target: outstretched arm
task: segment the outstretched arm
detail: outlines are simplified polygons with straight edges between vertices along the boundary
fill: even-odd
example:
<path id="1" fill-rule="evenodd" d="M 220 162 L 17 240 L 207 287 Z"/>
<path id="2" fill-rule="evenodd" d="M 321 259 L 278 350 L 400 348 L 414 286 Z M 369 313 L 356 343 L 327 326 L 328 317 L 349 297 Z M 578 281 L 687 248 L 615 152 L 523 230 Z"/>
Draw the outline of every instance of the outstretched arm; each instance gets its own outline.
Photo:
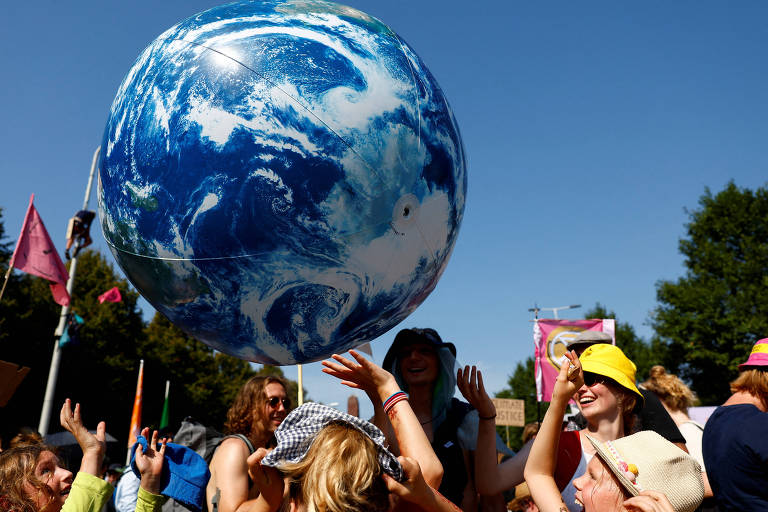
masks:
<path id="1" fill-rule="evenodd" d="M 410 405 L 407 400 L 402 400 L 389 409 L 388 416 L 394 431 L 402 455 L 411 457 L 417 461 L 422 469 L 426 482 L 433 487 L 438 488 L 443 475 L 443 468 Z M 350 353 L 355 360 L 354 362 L 336 354 L 332 355 L 333 361 L 323 361 L 323 372 L 341 379 L 343 384 L 353 388 L 364 390 L 372 399 L 376 399 L 381 404 L 394 394 L 400 391 L 393 375 L 367 359 L 352 349 Z"/>
<path id="2" fill-rule="evenodd" d="M 91 434 L 85 427 L 82 421 L 79 403 L 75 405 L 73 412 L 70 399 L 66 399 L 60 412 L 60 424 L 75 437 L 83 453 L 81 462 L 80 471 L 89 474 L 99 477 L 106 449 L 105 432 L 105 422 L 98 423 L 96 434 Z"/>
<path id="3" fill-rule="evenodd" d="M 525 469 L 525 478 L 532 496 L 541 511 L 546 512 L 556 511 L 560 512 L 568 510 L 562 498 L 554 478 L 558 447 L 563 418 L 568 402 L 574 394 L 583 384 L 583 371 L 575 352 L 571 351 L 566 356 L 570 364 L 563 363 L 557 377 L 550 405 L 546 413 L 540 429 L 533 443 Z"/>
<path id="4" fill-rule="evenodd" d="M 477 447 L 475 451 L 475 483 L 478 493 L 482 495 L 493 495 L 522 483 L 524 479 L 523 472 L 530 448 L 530 443 L 526 444 L 515 456 L 505 461 L 501 464 L 497 464 L 495 423 L 496 409 L 484 387 L 482 373 L 474 366 L 466 367 L 457 371 L 457 384 L 462 394 L 478 412 L 479 420 Z"/>

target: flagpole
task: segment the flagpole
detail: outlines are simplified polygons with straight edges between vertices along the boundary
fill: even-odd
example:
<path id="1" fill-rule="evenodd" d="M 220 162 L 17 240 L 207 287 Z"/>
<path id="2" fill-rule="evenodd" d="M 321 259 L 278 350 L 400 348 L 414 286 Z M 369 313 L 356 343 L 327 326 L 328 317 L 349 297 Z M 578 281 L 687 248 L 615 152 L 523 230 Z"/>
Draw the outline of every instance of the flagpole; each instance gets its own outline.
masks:
<path id="1" fill-rule="evenodd" d="M 2 297 L 15 263 L 17 253 L 21 239 L 21 235 L 18 240 L 10 261 L 9 266 L 5 275 L 5 279 L 1 290 L 0 291 L 0 300 L 2 300 Z M 33 203 L 34 199 L 34 194 L 31 194 L 30 199 L 29 205 L 22 226 L 22 233 L 27 225 L 32 208 Z"/>
<path id="2" fill-rule="evenodd" d="M 59 340 L 63 333 L 70 310 L 69 304 L 62 307 L 61 313 L 58 325 L 54 333 L 54 345 L 53 352 L 43 404 L 38 428 L 38 432 L 43 436 L 47 435 L 49 425 L 60 361 L 60 353 Z M 94 176 L 100 152 L 100 147 L 97 147 L 93 155 L 91 167 L 83 204 L 83 210 L 87 210 Z M 70 305 L 72 296 L 77 263 L 77 255 L 73 254 L 69 270 L 69 277 L 66 286 L 67 291 L 70 297 Z"/>
<path id="3" fill-rule="evenodd" d="M 299 406 L 303 405 L 303 377 L 302 364 L 297 364 L 298 372 L 298 395 L 297 397 Z"/>

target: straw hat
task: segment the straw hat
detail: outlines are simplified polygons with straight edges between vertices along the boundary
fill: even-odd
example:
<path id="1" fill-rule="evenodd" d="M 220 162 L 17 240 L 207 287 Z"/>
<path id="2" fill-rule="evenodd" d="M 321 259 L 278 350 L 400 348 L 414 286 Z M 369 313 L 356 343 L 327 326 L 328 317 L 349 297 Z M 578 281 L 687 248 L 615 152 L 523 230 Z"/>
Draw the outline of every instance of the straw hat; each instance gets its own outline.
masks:
<path id="1" fill-rule="evenodd" d="M 739 369 L 742 370 L 753 368 L 762 369 L 768 369 L 768 338 L 764 338 L 756 342 L 752 349 L 749 357 L 747 361 L 739 365 Z"/>
<path id="2" fill-rule="evenodd" d="M 589 440 L 595 448 L 600 459 L 609 467 L 623 487 L 633 496 L 637 496 L 641 491 L 650 490 L 665 493 L 676 512 L 693 512 L 700 504 L 703 498 L 704 490 L 701 474 L 701 466 L 689 455 L 654 431 L 642 431 L 630 436 L 603 443 L 587 435 Z"/>
<path id="3" fill-rule="evenodd" d="M 638 408 L 644 404 L 644 398 L 638 389 L 635 383 L 636 366 L 623 352 L 621 349 L 613 345 L 601 343 L 589 346 L 582 354 L 579 359 L 584 372 L 595 373 L 609 378 L 638 396 Z"/>

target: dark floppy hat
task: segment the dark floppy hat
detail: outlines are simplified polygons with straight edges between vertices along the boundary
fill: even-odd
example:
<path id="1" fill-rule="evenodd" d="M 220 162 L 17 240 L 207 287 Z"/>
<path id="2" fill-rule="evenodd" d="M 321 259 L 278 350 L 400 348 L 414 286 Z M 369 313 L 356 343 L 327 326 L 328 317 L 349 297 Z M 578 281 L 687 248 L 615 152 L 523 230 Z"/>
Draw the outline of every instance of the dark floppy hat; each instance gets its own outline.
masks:
<path id="1" fill-rule="evenodd" d="M 578 347 L 584 349 L 591 345 L 603 343 L 610 344 L 614 343 L 611 335 L 605 332 L 590 330 L 586 330 L 581 332 L 574 338 L 567 343 L 567 350 L 574 350 Z"/>
<path id="2" fill-rule="evenodd" d="M 456 356 L 456 349 L 453 343 L 447 342 L 443 342 L 437 331 L 431 328 L 409 328 L 399 331 L 385 356 L 383 363 L 383 368 L 389 372 L 400 350 L 405 347 L 416 344 L 426 344 L 434 346 L 436 349 L 440 348 L 447 347 L 454 357 Z"/>

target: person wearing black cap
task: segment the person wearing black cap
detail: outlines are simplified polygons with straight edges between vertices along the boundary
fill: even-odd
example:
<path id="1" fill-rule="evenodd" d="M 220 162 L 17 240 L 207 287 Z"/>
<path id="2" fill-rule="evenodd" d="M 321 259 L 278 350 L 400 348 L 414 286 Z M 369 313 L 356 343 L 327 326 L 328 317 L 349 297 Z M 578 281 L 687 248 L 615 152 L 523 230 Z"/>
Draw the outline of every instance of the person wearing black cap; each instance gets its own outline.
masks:
<path id="1" fill-rule="evenodd" d="M 444 342 L 436 331 L 430 328 L 402 329 L 396 336 L 383 361 L 383 368 L 394 375 L 400 387 L 408 393 L 411 406 L 443 466 L 444 473 L 439 492 L 464 510 L 478 510 L 478 499 L 473 480 L 471 459 L 476 445 L 478 419 L 476 411 L 468 404 L 453 397 L 456 385 L 456 348 L 452 343 Z M 375 409 L 374 423 L 386 433 L 393 450 L 397 450 L 397 444 L 388 420 L 381 407 L 374 403 Z"/>

